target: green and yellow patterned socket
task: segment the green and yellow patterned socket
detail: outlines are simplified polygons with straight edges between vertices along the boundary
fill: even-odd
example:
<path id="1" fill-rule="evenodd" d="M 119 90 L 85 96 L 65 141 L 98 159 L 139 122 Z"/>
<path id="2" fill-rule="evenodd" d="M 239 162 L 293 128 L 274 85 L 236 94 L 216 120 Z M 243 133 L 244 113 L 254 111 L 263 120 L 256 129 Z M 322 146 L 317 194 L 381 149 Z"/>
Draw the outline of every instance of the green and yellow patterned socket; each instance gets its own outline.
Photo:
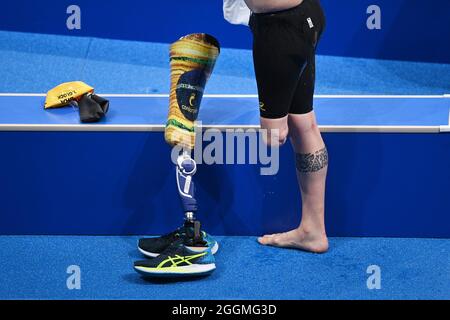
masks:
<path id="1" fill-rule="evenodd" d="M 172 146 L 179 145 L 185 148 L 193 149 L 195 144 L 195 122 L 198 116 L 201 102 L 206 84 L 213 70 L 217 58 L 220 52 L 220 46 L 217 40 L 213 37 L 209 35 L 200 33 L 188 35 L 182 38 L 171 45 L 170 50 L 171 82 L 169 104 L 169 112 L 168 119 L 165 130 L 165 140 Z"/>

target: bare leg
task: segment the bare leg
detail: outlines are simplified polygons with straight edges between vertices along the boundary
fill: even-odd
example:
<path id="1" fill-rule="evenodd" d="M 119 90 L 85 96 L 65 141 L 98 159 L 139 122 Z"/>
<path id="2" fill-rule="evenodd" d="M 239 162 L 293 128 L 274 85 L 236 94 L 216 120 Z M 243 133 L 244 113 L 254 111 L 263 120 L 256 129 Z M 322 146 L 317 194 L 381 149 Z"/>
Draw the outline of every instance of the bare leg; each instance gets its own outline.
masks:
<path id="1" fill-rule="evenodd" d="M 300 225 L 297 229 L 284 233 L 271 235 L 267 235 L 258 239 L 261 244 L 274 246 L 295 248 L 308 251 L 320 253 L 328 251 L 328 242 L 325 230 L 324 215 L 325 186 L 328 160 L 328 155 L 315 118 L 314 111 L 304 115 L 289 115 L 288 120 L 289 134 L 296 156 L 297 176 L 302 198 L 302 220 Z"/>
<path id="2" fill-rule="evenodd" d="M 286 141 L 288 136 L 288 122 L 289 116 L 284 116 L 286 117 L 275 119 L 271 119 L 260 117 L 261 128 L 264 130 L 267 130 L 267 139 L 265 143 L 273 147 L 279 147 L 283 145 Z"/>

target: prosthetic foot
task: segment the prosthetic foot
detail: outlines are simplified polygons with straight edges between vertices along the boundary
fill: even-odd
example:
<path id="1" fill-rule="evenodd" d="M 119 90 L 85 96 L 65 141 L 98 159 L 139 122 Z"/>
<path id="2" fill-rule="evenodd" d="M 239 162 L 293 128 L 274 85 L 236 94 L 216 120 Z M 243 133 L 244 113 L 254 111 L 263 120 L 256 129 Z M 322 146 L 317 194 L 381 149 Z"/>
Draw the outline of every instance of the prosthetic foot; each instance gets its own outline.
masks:
<path id="1" fill-rule="evenodd" d="M 209 249 L 213 255 L 218 252 L 219 244 L 209 235 L 205 232 L 201 230 L 201 226 L 199 220 L 193 223 L 185 221 L 183 225 L 174 231 L 159 237 L 143 238 L 139 240 L 138 247 L 139 251 L 145 256 L 149 258 L 153 258 L 159 256 L 175 242 L 181 239 L 186 246 L 192 251 L 201 252 Z"/>
<path id="2" fill-rule="evenodd" d="M 196 163 L 187 152 L 183 152 L 177 159 L 176 176 L 177 187 L 185 214 L 185 221 L 183 225 L 176 230 L 160 237 L 139 239 L 138 248 L 141 253 L 148 257 L 157 257 L 179 239 L 184 239 L 184 243 L 190 251 L 199 252 L 204 251 L 209 248 L 212 254 L 216 253 L 218 249 L 218 243 L 210 236 L 206 232 L 202 231 L 200 222 L 195 220 L 195 213 L 197 210 L 197 202 L 195 198 L 195 187 L 193 181 L 193 176 L 196 171 Z"/>

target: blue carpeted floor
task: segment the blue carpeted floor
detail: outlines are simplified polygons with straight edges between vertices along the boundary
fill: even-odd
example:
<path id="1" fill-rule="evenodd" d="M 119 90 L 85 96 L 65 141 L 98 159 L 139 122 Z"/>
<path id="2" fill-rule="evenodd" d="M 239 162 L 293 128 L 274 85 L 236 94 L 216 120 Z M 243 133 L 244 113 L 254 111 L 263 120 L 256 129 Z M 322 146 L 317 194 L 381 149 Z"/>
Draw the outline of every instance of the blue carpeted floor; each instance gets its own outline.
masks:
<path id="1" fill-rule="evenodd" d="M 450 241 L 426 239 L 344 238 L 332 238 L 329 253 L 318 255 L 292 250 L 283 250 L 258 245 L 253 237 L 219 237 L 221 248 L 216 257 L 217 270 L 209 277 L 205 279 L 174 282 L 144 281 L 132 268 L 132 261 L 141 257 L 135 248 L 137 237 L 25 236 L 0 236 L 0 299 L 450 299 Z M 78 265 L 81 270 L 81 290 L 67 290 L 67 267 L 71 265 Z M 381 269 L 381 290 L 368 290 L 366 283 L 369 276 L 366 272 L 369 265 L 378 265 Z"/>
<path id="2" fill-rule="evenodd" d="M 83 80 L 96 88 L 100 93 L 167 93 L 169 84 L 168 55 L 168 44 L 151 43 L 90 38 L 21 33 L 0 31 L 0 92 L 26 92 L 41 93 L 64 81 Z M 444 94 L 450 92 L 450 65 L 389 61 L 323 56 L 319 56 L 317 63 L 317 94 Z M 207 93 L 251 94 L 256 92 L 252 58 L 250 50 L 223 49 L 215 70 L 207 88 Z"/>

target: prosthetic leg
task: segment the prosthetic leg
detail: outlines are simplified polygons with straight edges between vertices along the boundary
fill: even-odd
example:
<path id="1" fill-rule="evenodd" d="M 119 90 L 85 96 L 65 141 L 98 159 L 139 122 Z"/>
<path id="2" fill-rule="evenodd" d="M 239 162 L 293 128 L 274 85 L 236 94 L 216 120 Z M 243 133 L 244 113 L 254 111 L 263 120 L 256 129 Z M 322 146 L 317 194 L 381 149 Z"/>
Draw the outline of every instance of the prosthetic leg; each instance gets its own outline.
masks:
<path id="1" fill-rule="evenodd" d="M 185 213 L 185 221 L 194 222 L 197 209 L 197 203 L 195 197 L 195 187 L 192 179 L 196 171 L 196 164 L 190 155 L 192 150 L 195 146 L 195 135 L 194 124 L 197 119 L 205 85 L 211 74 L 220 51 L 218 41 L 211 36 L 204 34 L 194 34 L 183 37 L 172 45 L 170 51 L 171 79 L 170 102 L 168 119 L 165 131 L 165 139 L 170 145 L 181 147 L 182 151 L 177 160 L 176 176 L 178 189 Z"/>
<path id="2" fill-rule="evenodd" d="M 197 168 L 196 164 L 191 155 L 195 145 L 195 126 L 205 86 L 213 70 L 217 58 L 220 52 L 220 47 L 218 41 L 210 35 L 202 34 L 192 34 L 184 37 L 171 45 L 170 52 L 171 78 L 170 98 L 168 119 L 165 130 L 165 141 L 175 148 L 178 153 L 176 164 L 176 181 L 184 212 L 184 225 L 172 233 L 156 238 L 141 239 L 138 246 L 140 251 L 148 257 L 155 257 L 164 252 L 179 237 L 184 238 L 184 243 L 190 251 L 202 252 L 209 248 L 213 254 L 218 250 L 218 244 L 210 236 L 200 230 L 200 222 L 194 217 L 197 210 L 197 202 L 195 198 L 195 189 L 193 178 Z"/>

